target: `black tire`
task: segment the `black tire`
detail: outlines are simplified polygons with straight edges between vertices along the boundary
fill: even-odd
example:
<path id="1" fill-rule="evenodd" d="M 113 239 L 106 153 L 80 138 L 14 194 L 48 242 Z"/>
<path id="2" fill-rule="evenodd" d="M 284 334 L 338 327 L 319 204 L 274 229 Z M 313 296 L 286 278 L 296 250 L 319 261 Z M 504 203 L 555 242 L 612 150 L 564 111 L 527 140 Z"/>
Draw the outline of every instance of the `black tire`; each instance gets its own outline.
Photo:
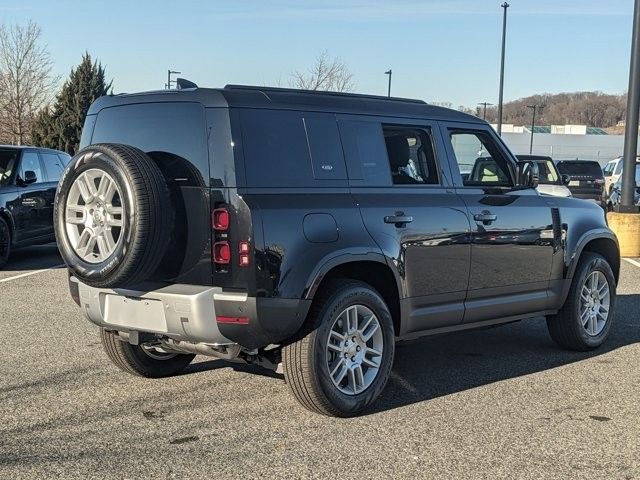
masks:
<path id="1" fill-rule="evenodd" d="M 607 260 L 600 255 L 590 252 L 584 252 L 581 256 L 567 297 L 561 310 L 555 315 L 547 317 L 547 324 L 550 335 L 554 342 L 563 348 L 576 351 L 588 351 L 598 348 L 607 338 L 611 329 L 615 314 L 616 288 L 615 276 Z M 602 331 L 598 335 L 592 336 L 587 333 L 580 320 L 580 297 L 582 288 L 588 276 L 595 271 L 603 272 L 608 284 L 610 293 L 610 305 L 607 320 Z"/>
<path id="2" fill-rule="evenodd" d="M 8 224 L 4 218 L 0 215 L 0 269 L 4 267 L 8 260 L 10 254 L 11 248 L 11 235 L 10 228 Z"/>
<path id="3" fill-rule="evenodd" d="M 195 356 L 190 354 L 180 354 L 166 355 L 166 358 L 160 359 L 163 355 L 158 353 L 153 355 L 159 358 L 153 358 L 140 345 L 132 345 L 119 339 L 118 335 L 100 328 L 100 336 L 103 347 L 107 355 L 114 364 L 122 370 L 133 375 L 151 378 L 160 378 L 172 376 L 181 372 L 191 363 Z"/>
<path id="4" fill-rule="evenodd" d="M 365 283 L 352 280 L 338 280 L 329 284 L 315 301 L 309 314 L 309 332 L 301 339 L 284 347 L 282 354 L 285 380 L 294 396 L 303 406 L 312 411 L 330 416 L 347 417 L 356 415 L 373 403 L 385 387 L 391 371 L 395 348 L 394 330 L 391 315 L 381 295 Z M 327 365 L 327 344 L 330 330 L 337 317 L 348 307 L 354 305 L 363 305 L 370 309 L 378 318 L 384 341 L 383 353 L 378 372 L 371 385 L 359 394 L 351 395 L 342 392 L 332 383 Z"/>
<path id="5" fill-rule="evenodd" d="M 170 240 L 174 217 L 169 190 L 161 171 L 151 158 L 139 149 L 130 146 L 111 144 L 94 144 L 80 151 L 70 162 L 61 178 L 54 205 L 54 223 L 57 241 L 62 257 L 74 276 L 86 284 L 100 288 L 121 287 L 141 282 L 153 275 L 165 254 Z M 122 228 L 114 251 L 109 257 L 98 263 L 91 263 L 78 256 L 72 246 L 65 225 L 65 208 L 70 188 L 79 175 L 90 169 L 97 169 L 108 173 L 117 185 L 122 196 L 120 200 L 125 209 Z"/>

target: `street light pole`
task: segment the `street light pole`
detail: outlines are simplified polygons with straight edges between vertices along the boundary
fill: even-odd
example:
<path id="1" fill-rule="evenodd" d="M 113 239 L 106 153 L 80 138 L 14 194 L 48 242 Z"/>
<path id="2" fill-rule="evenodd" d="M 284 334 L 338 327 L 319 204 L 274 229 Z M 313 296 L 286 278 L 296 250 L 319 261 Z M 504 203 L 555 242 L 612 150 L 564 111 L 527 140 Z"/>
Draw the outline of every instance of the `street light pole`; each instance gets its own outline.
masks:
<path id="1" fill-rule="evenodd" d="M 528 105 L 525 107 L 532 109 L 532 122 L 531 126 L 530 143 L 530 149 L 529 153 L 531 156 L 532 152 L 533 146 L 533 141 L 535 125 L 536 113 L 538 109 L 542 109 L 543 107 L 536 104 L 534 105 Z"/>
<path id="2" fill-rule="evenodd" d="M 509 5 L 506 1 L 500 6 L 504 9 L 503 16 L 502 45 L 501 56 L 500 78 L 499 85 L 498 121 L 497 128 L 498 135 L 501 135 L 502 131 L 503 100 L 504 80 L 505 49 L 506 39 L 506 33 L 507 11 Z"/>
<path id="3" fill-rule="evenodd" d="M 175 82 L 176 81 L 171 80 L 171 75 L 174 74 L 181 74 L 181 72 L 168 69 L 167 72 L 167 82 L 166 87 L 167 89 L 171 89 L 171 84 Z"/>
<path id="4" fill-rule="evenodd" d="M 391 91 L 391 84 L 392 70 L 390 69 L 384 73 L 386 74 L 384 75 L 388 75 L 388 97 L 390 97 Z"/>
<path id="5" fill-rule="evenodd" d="M 488 102 L 482 102 L 478 103 L 479 106 L 483 106 L 483 120 L 486 120 L 486 116 L 487 106 L 493 106 L 493 104 Z"/>
<path id="6" fill-rule="evenodd" d="M 640 107 L 640 0 L 635 0 L 633 26 L 627 107 L 627 113 L 623 154 L 624 158 L 623 163 L 621 203 L 619 207 L 619 212 L 638 212 L 638 208 L 634 206 L 635 177 Z"/>

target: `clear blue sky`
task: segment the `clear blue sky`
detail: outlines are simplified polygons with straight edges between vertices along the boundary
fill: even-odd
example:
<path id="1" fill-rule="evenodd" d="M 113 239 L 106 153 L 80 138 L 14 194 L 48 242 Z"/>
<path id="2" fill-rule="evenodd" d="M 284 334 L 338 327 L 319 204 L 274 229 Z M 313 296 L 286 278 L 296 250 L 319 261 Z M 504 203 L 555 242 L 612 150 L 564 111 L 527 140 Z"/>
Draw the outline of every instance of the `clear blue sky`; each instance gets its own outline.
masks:
<path id="1" fill-rule="evenodd" d="M 287 85 L 292 71 L 306 69 L 323 50 L 344 60 L 354 75 L 358 91 L 386 95 L 386 69 L 393 68 L 393 95 L 472 106 L 481 101 L 497 102 L 502 0 L 273 0 L 218 0 L 154 1 L 132 0 L 1 0 L 0 19 L 1 23 L 22 23 L 31 19 L 42 27 L 44 39 L 55 61 L 55 72 L 65 77 L 86 50 L 106 66 L 108 76 L 113 78 L 116 93 L 162 88 L 169 65 L 202 86 L 222 86 L 227 83 Z M 510 0 L 508 33 L 505 100 L 514 99 L 534 93 L 588 90 L 623 93 L 627 88 L 633 0 Z"/>

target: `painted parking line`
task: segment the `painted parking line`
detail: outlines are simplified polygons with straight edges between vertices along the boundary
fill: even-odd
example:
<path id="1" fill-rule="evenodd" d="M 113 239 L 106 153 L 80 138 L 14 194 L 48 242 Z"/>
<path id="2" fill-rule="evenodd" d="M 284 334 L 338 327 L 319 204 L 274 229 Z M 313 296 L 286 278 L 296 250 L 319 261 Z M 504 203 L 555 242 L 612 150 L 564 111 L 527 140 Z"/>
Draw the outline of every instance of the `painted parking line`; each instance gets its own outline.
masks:
<path id="1" fill-rule="evenodd" d="M 6 278 L 4 278 L 0 279 L 0 283 L 3 283 L 18 279 L 25 277 L 52 270 L 62 268 L 66 266 L 65 264 L 60 264 L 62 265 L 57 265 L 52 267 L 29 272 Z"/>
<path id="2" fill-rule="evenodd" d="M 633 259 L 628 258 L 624 258 L 624 260 L 633 265 L 637 267 L 640 267 L 640 262 L 637 261 Z"/>

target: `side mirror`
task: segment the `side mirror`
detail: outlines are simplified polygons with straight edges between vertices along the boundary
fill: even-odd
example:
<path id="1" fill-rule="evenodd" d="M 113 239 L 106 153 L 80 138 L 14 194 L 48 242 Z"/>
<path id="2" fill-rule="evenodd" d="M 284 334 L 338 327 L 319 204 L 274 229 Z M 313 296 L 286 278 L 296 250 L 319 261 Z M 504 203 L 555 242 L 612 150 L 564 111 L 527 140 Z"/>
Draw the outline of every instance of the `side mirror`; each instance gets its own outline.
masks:
<path id="1" fill-rule="evenodd" d="M 27 185 L 37 182 L 37 176 L 35 172 L 30 170 L 26 170 L 24 173 L 25 177 L 23 180 L 24 184 Z"/>
<path id="2" fill-rule="evenodd" d="M 566 186 L 570 184 L 571 178 L 568 174 L 562 174 L 561 176 L 561 180 L 562 184 Z"/>
<path id="3" fill-rule="evenodd" d="M 539 172 L 538 163 L 531 161 L 526 161 L 518 163 L 518 183 L 520 187 L 537 189 L 539 182 Z"/>

